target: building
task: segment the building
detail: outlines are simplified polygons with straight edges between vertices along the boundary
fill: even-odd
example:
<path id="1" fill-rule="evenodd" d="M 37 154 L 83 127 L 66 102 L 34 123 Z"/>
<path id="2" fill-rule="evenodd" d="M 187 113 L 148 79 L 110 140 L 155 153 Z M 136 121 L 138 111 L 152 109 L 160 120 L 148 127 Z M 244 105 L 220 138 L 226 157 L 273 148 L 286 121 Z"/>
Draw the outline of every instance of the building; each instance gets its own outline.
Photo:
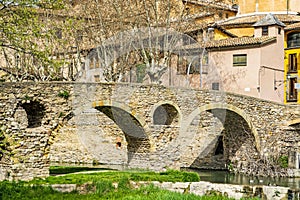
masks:
<path id="1" fill-rule="evenodd" d="M 298 0 L 232 0 L 238 5 L 239 9 L 239 14 L 244 14 L 258 12 L 273 12 L 271 13 L 277 12 L 281 12 L 286 14 L 290 13 L 294 13 L 295 14 L 300 11 L 300 5 Z"/>
<path id="2" fill-rule="evenodd" d="M 284 77 L 285 79 L 285 103 L 295 103 L 300 104 L 300 63 L 299 65 L 300 57 L 300 23 L 296 23 L 290 25 L 285 28 L 285 37 L 286 39 L 284 44 L 285 50 L 285 71 Z"/>
<path id="3" fill-rule="evenodd" d="M 237 37 L 212 41 L 208 43 L 206 48 L 209 53 L 209 59 L 214 60 L 214 66 L 219 70 L 221 75 L 220 86 L 222 86 L 225 91 L 233 92 L 279 102 L 283 102 L 283 72 L 284 54 L 283 50 L 284 42 L 283 28 L 286 26 L 274 16 L 270 14 L 253 25 L 254 31 L 254 37 L 251 36 Z"/>
<path id="4" fill-rule="evenodd" d="M 237 16 L 231 18 L 216 22 L 212 28 L 214 29 L 214 40 L 220 40 L 244 37 L 255 37 L 255 24 L 267 16 L 269 12 L 282 23 L 286 25 L 286 27 L 282 27 L 278 29 L 284 37 L 284 46 L 282 50 L 284 51 L 284 64 L 282 65 L 280 70 L 284 70 L 284 75 L 283 79 L 274 78 L 274 84 L 276 88 L 284 86 L 284 92 L 282 102 L 291 104 L 298 103 L 299 105 L 299 69 L 297 61 L 299 57 L 299 45 L 297 44 L 300 19 L 299 10 L 300 12 L 300 4 L 292 0 L 282 1 L 270 0 L 262 1 L 258 0 L 254 1 L 241 0 L 236 2 L 239 8 Z M 268 30 L 266 26 L 260 26 L 264 29 L 262 34 L 267 34 Z M 271 68 L 276 68 L 278 70 L 277 63 L 270 63 Z M 274 49 L 270 51 L 274 54 L 277 55 Z"/>

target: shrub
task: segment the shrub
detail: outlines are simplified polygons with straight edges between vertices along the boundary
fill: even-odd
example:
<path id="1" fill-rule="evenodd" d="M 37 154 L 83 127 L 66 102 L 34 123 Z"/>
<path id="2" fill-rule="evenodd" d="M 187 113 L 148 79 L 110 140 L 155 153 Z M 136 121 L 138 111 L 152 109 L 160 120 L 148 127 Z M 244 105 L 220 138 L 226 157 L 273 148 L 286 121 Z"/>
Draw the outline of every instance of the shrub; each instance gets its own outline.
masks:
<path id="1" fill-rule="evenodd" d="M 60 91 L 58 95 L 58 96 L 67 100 L 68 99 L 70 95 L 68 91 L 64 90 L 65 91 Z"/>
<path id="2" fill-rule="evenodd" d="M 288 156 L 284 155 L 282 156 L 280 156 L 278 162 L 281 168 L 288 168 Z"/>

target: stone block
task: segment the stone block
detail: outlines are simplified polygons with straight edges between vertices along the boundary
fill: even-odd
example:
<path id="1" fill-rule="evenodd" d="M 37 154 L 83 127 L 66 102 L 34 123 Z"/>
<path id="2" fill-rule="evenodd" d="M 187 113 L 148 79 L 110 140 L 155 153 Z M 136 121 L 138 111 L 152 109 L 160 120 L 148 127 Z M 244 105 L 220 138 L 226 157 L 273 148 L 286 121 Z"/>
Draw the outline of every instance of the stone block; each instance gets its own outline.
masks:
<path id="1" fill-rule="evenodd" d="M 52 189 L 57 191 L 65 193 L 65 192 L 69 193 L 76 190 L 76 184 L 54 184 L 50 186 L 52 187 Z"/>

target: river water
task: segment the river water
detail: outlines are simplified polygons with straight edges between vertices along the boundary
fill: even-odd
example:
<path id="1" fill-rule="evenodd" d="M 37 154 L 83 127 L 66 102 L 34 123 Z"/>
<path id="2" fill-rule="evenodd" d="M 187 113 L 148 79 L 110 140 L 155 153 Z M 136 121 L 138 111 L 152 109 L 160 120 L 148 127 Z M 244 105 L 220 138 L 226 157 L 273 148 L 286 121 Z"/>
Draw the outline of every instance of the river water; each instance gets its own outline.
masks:
<path id="1" fill-rule="evenodd" d="M 200 178 L 201 181 L 205 181 L 215 183 L 222 183 L 242 185 L 274 185 L 288 187 L 295 189 L 300 189 L 300 178 L 285 178 L 281 177 L 281 178 L 259 177 L 254 177 L 248 176 L 241 174 L 233 174 L 228 172 L 230 171 L 220 170 L 203 170 L 195 169 L 185 168 L 181 170 L 197 172 L 199 174 Z M 98 167 L 117 170 L 123 171 L 129 169 L 125 166 L 117 165 L 103 165 L 81 164 L 62 164 L 52 163 L 53 166 L 58 165 L 62 166 L 85 167 L 92 167 L 90 168 Z"/>
<path id="2" fill-rule="evenodd" d="M 227 172 L 229 171 L 211 170 L 207 170 L 189 169 L 185 169 L 188 171 L 193 171 L 198 173 L 201 181 L 206 181 L 214 183 L 226 183 L 230 184 L 247 185 L 274 185 L 288 187 L 296 189 L 300 189 L 300 178 L 285 178 L 281 177 L 279 178 L 261 177 L 252 177 L 240 174 L 234 174 Z"/>

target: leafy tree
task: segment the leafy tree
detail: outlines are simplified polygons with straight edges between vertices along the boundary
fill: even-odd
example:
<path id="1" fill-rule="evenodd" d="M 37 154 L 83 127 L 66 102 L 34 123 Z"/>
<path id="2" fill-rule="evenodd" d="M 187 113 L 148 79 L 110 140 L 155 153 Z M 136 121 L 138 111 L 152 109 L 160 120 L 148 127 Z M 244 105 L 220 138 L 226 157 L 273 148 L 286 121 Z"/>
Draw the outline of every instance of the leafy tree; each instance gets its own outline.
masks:
<path id="1" fill-rule="evenodd" d="M 57 66 L 58 63 L 50 59 L 51 49 L 52 51 L 51 37 L 55 34 L 53 30 L 47 29 L 46 24 L 40 22 L 42 14 L 48 10 L 54 10 L 61 9 L 63 5 L 60 0 L 53 0 L 47 1 L 41 0 L 10 0 L 8 1 L 0 1 L 0 53 L 1 59 L 5 61 L 0 63 L 0 69 L 6 72 L 9 80 L 18 81 L 25 79 L 34 80 L 48 80 L 55 79 L 56 71 L 52 66 Z"/>

